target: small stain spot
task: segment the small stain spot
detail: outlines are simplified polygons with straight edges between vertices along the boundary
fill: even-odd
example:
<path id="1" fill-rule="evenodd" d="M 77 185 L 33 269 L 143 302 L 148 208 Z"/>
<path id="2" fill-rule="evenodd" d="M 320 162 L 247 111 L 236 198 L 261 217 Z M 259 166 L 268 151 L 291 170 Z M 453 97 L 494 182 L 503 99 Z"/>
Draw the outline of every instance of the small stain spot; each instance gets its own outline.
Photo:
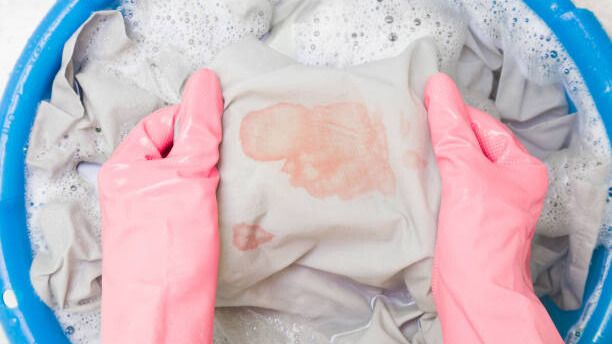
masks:
<path id="1" fill-rule="evenodd" d="M 411 129 L 411 124 L 409 120 L 404 116 L 402 116 L 401 119 L 401 134 L 403 137 L 407 137 L 410 135 Z"/>
<path id="2" fill-rule="evenodd" d="M 233 243 L 235 247 L 242 251 L 248 251 L 253 250 L 257 248 L 261 245 L 270 241 L 274 238 L 273 234 L 268 232 L 258 225 L 245 224 L 244 223 L 233 226 Z"/>
<path id="3" fill-rule="evenodd" d="M 423 169 L 426 167 L 427 163 L 422 157 L 421 155 L 414 151 L 409 150 L 405 152 L 404 151 L 403 159 L 404 165 L 409 169 Z"/>

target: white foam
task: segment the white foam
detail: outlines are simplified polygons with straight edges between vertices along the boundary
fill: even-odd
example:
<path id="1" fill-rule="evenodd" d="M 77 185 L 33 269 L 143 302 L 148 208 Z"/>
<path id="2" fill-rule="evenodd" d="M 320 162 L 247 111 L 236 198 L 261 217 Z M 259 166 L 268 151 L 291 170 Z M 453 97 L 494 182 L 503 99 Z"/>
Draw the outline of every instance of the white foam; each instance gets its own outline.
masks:
<path id="1" fill-rule="evenodd" d="M 235 41 L 247 35 L 261 36 L 268 32 L 272 13 L 270 3 L 264 0 L 228 1 L 186 0 L 123 0 L 121 8 L 127 23 L 130 35 L 142 45 L 143 49 L 148 56 L 154 56 L 166 47 L 170 46 L 186 55 L 194 68 L 200 67 L 211 61 L 216 53 L 230 42 Z"/>
<path id="2" fill-rule="evenodd" d="M 449 68 L 458 58 L 466 36 L 466 24 L 462 16 L 444 2 L 435 0 L 416 0 L 412 1 L 396 0 L 375 1 L 371 0 L 338 0 L 336 1 L 323 1 L 311 15 L 301 19 L 295 26 L 297 53 L 296 59 L 306 64 L 340 67 L 359 64 L 388 57 L 399 55 L 409 43 L 421 37 L 432 36 L 436 42 L 441 53 L 439 59 L 443 69 Z"/>

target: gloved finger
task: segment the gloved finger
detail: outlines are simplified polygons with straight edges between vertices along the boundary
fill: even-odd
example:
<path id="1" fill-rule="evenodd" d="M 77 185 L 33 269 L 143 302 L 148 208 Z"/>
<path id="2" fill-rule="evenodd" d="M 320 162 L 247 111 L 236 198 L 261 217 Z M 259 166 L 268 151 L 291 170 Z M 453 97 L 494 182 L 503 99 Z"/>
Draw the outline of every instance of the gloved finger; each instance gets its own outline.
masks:
<path id="1" fill-rule="evenodd" d="M 180 110 L 176 118 L 175 126 L 177 126 L 176 135 L 169 157 L 181 157 L 186 158 L 192 156 L 218 157 L 218 146 L 221 140 L 222 132 L 222 125 L 221 118 L 223 111 L 223 99 L 219 81 L 214 72 L 208 69 L 202 69 L 191 75 L 184 88 Z M 216 164 L 216 158 L 213 165 Z"/>
<path id="2" fill-rule="evenodd" d="M 428 112 L 428 117 L 434 150 L 438 158 L 447 158 L 451 159 L 460 158 L 465 155 L 472 156 L 476 153 L 480 156 L 482 153 L 478 141 L 472 130 L 469 114 L 461 96 L 460 92 L 452 79 L 444 73 L 438 73 L 429 78 L 425 91 L 425 106 Z"/>
<path id="3" fill-rule="evenodd" d="M 165 156 L 172 146 L 174 120 L 179 108 L 175 105 L 157 110 L 140 121 L 130 132 L 113 153 L 109 162 L 127 162 L 139 160 L 148 160 L 159 159 Z"/>
<path id="4" fill-rule="evenodd" d="M 507 126 L 500 121 L 494 118 L 486 113 L 472 107 L 468 107 L 468 109 L 471 119 L 474 132 L 480 144 L 482 150 L 489 160 L 497 164 L 503 164 L 507 165 L 512 164 L 537 163 L 536 159 L 530 155 L 524 147 Z"/>

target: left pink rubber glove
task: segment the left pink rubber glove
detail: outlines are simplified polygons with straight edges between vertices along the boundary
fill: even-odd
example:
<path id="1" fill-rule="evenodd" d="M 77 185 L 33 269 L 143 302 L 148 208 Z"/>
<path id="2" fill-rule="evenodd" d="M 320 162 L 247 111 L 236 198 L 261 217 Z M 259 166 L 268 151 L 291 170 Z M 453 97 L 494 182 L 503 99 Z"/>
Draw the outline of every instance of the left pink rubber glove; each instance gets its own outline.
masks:
<path id="1" fill-rule="evenodd" d="M 529 270 L 530 244 L 547 189 L 548 181 L 546 167 L 527 152 L 505 125 L 485 113 L 465 105 L 454 81 L 444 74 L 436 74 L 430 78 L 424 94 L 435 153 L 442 180 L 442 194 L 438 224 L 432 279 L 433 294 L 442 327 L 443 341 L 448 344 L 503 343 L 555 344 L 563 342 L 552 321 L 534 292 Z"/>
<path id="2" fill-rule="evenodd" d="M 101 169 L 99 179 L 102 220 L 103 267 L 102 294 L 102 342 L 110 344 L 127 343 L 212 343 L 213 323 L 219 249 L 216 192 L 219 176 L 216 166 L 219 158 L 219 146 L 222 135 L 221 118 L 223 110 L 223 102 L 219 81 L 212 71 L 204 69 L 193 74 L 185 85 L 181 104 L 158 110 L 144 119 L 134 128 Z"/>

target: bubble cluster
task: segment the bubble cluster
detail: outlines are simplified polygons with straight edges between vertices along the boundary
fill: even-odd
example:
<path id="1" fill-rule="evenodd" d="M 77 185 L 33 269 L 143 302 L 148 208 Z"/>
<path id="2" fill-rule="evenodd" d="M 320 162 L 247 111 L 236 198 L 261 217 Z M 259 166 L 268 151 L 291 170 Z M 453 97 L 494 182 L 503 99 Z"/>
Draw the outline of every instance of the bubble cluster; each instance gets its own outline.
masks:
<path id="1" fill-rule="evenodd" d="M 46 252 L 48 248 L 44 238 L 42 228 L 45 224 L 39 221 L 39 212 L 46 203 L 55 202 L 74 202 L 80 205 L 79 209 L 85 216 L 88 222 L 92 224 L 96 238 L 100 239 L 100 218 L 98 200 L 93 186 L 78 175 L 76 167 L 80 161 L 89 159 L 95 154 L 103 152 L 102 141 L 92 135 L 90 141 L 95 143 L 94 148 L 95 153 L 79 149 L 79 141 L 65 134 L 55 149 L 72 153 L 72 160 L 68 162 L 65 171 L 58 176 L 41 170 L 34 173 L 30 170 L 26 170 L 26 198 L 27 218 L 33 252 Z M 31 159 L 43 162 L 51 151 L 43 150 Z"/>
<path id="2" fill-rule="evenodd" d="M 328 339 L 307 325 L 308 321 L 302 317 L 280 313 L 263 309 L 252 308 L 227 308 L 219 309 L 215 312 L 214 339 L 214 344 L 245 343 L 276 343 L 299 344 L 322 344 L 331 343 Z"/>
<path id="3" fill-rule="evenodd" d="M 600 171 L 599 175 L 603 177 L 607 175 L 607 161 L 598 157 L 585 146 L 573 146 L 570 150 L 553 153 L 547 161 L 549 173 L 549 189 L 538 224 L 538 230 L 542 233 L 549 233 L 551 237 L 560 228 L 570 229 L 579 228 L 585 223 L 591 223 L 592 219 L 583 217 L 585 213 L 579 210 L 586 197 L 592 200 L 605 197 L 605 187 L 598 185 L 592 186 L 594 171 Z"/>
<path id="4" fill-rule="evenodd" d="M 124 14 L 129 34 L 141 47 L 146 57 L 153 57 L 167 48 L 175 49 L 185 55 L 194 69 L 205 65 L 211 61 L 215 54 L 230 43 L 249 35 L 261 37 L 268 32 L 272 14 L 272 4 L 265 0 L 231 0 L 227 1 L 187 0 L 123 0 L 120 9 Z"/>
<path id="5" fill-rule="evenodd" d="M 227 46 L 248 36 L 260 38 L 269 31 L 272 13 L 272 4 L 267 0 L 230 0 L 226 1 L 188 0 L 122 0 L 119 8 L 124 18 L 127 34 L 133 44 L 123 47 L 121 53 L 110 56 L 98 56 L 100 51 L 110 51 L 104 46 L 111 46 L 118 33 L 115 26 L 109 24 L 107 18 L 101 18 L 87 29 L 93 31 L 89 34 L 90 40 L 85 46 L 75 50 L 79 56 L 74 59 L 85 64 L 88 60 L 94 60 L 106 66 L 106 71 L 129 83 L 134 84 L 169 103 L 177 103 L 180 98 L 180 88 L 165 76 L 168 71 L 173 70 L 185 75 L 205 66 L 211 62 L 219 51 Z M 151 77 L 143 76 L 143 70 L 151 71 Z"/>
<path id="6" fill-rule="evenodd" d="M 381 1 L 363 0 L 338 0 L 334 1 L 323 1 L 312 11 L 301 16 L 291 29 L 294 33 L 297 49 L 294 58 L 305 64 L 338 67 L 360 64 L 401 54 L 411 42 L 421 37 L 429 36 L 433 37 L 438 46 L 440 54 L 440 62 L 442 69 L 447 69 L 457 60 L 465 38 L 466 24 L 458 12 L 441 1 L 421 0 L 408 1 L 404 0 L 385 0 Z"/>
<path id="7" fill-rule="evenodd" d="M 73 313 L 58 311 L 55 312 L 59 322 L 63 325 L 64 333 L 70 341 L 71 343 L 78 344 L 93 344 L 100 343 L 100 339 L 99 335 L 100 331 L 101 319 L 99 310 L 95 309 L 96 310 L 85 311 Z"/>

